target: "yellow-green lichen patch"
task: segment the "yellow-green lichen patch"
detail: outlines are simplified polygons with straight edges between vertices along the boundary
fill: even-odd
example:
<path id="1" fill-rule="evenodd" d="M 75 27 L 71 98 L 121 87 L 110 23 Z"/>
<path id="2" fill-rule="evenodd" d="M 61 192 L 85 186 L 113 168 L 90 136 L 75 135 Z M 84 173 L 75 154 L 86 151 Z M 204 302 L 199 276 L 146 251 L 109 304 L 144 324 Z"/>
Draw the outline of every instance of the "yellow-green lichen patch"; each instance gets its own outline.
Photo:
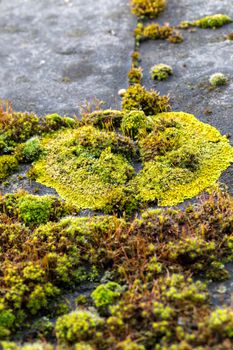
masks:
<path id="1" fill-rule="evenodd" d="M 141 153 L 144 158 L 144 167 L 135 179 L 132 180 L 133 184 L 138 191 L 140 200 L 147 202 L 157 202 L 162 206 L 178 204 L 188 198 L 192 198 L 211 186 L 217 181 L 221 174 L 230 164 L 233 160 L 233 150 L 226 137 L 222 136 L 218 130 L 211 126 L 198 121 L 193 115 L 183 113 L 170 112 L 172 113 L 164 113 L 154 117 L 155 124 L 155 128 L 147 137 L 140 140 Z"/>
<path id="2" fill-rule="evenodd" d="M 102 131 L 97 129 L 92 126 L 85 126 L 74 130 L 65 131 L 58 134 L 56 138 L 46 141 L 46 156 L 37 162 L 31 172 L 39 182 L 51 187 L 55 188 L 60 195 L 78 208 L 98 210 L 100 209 L 106 212 L 119 212 L 125 209 L 131 196 L 126 187 L 127 182 L 133 177 L 134 170 L 130 162 L 134 154 L 134 143 L 128 138 L 113 132 Z"/>

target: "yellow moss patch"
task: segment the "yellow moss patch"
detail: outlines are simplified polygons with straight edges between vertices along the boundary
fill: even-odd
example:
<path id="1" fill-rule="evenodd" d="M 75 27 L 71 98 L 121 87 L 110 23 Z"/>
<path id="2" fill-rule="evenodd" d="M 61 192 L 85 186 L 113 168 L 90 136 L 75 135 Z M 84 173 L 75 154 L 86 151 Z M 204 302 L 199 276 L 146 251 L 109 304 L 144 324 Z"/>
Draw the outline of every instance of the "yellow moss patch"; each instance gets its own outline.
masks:
<path id="1" fill-rule="evenodd" d="M 50 140 L 46 140 L 46 156 L 42 159 L 36 162 L 30 173 L 41 183 L 47 186 L 55 188 L 61 197 L 77 207 L 84 209 L 103 210 L 106 212 L 116 212 L 124 210 L 125 205 L 128 200 L 129 192 L 126 196 L 126 184 L 135 172 L 127 157 L 130 159 L 134 151 L 132 141 L 128 138 L 113 132 L 102 131 L 97 129 L 92 126 L 84 126 L 75 130 L 64 131 L 57 134 L 57 137 Z"/>
<path id="2" fill-rule="evenodd" d="M 125 211 L 130 213 L 135 209 L 146 203 L 155 203 L 162 206 L 175 205 L 188 198 L 192 198 L 211 186 L 217 181 L 221 174 L 233 161 L 233 150 L 226 137 L 221 135 L 219 131 L 210 125 L 200 122 L 192 115 L 180 112 L 165 112 L 154 116 L 146 117 L 142 111 L 135 110 L 130 118 L 136 117 L 134 135 L 129 134 L 133 140 L 116 132 L 112 132 L 98 129 L 93 126 L 85 126 L 70 130 L 60 131 L 56 136 L 50 139 L 44 139 L 45 155 L 35 163 L 30 173 L 37 181 L 47 186 L 55 188 L 61 197 L 81 209 L 102 210 L 106 213 L 121 213 Z M 143 167 L 141 171 L 136 175 L 133 167 L 136 151 L 135 144 L 138 148 Z M 138 114 L 143 115 L 143 123 L 137 123 Z"/>
<path id="3" fill-rule="evenodd" d="M 171 205 L 175 205 L 187 199 L 195 196 L 214 184 L 219 178 L 222 172 L 230 165 L 233 160 L 233 149 L 230 145 L 226 137 L 221 135 L 219 131 L 210 125 L 200 122 L 192 115 L 180 112 L 173 112 L 169 113 L 163 113 L 154 117 L 157 124 L 160 119 L 162 126 L 165 120 L 169 127 L 157 127 L 156 132 L 157 138 L 163 141 L 162 148 L 153 148 L 154 156 L 152 154 L 149 160 L 144 162 L 144 168 L 133 181 L 133 184 L 138 191 L 140 200 L 147 202 L 152 202 L 157 200 L 159 205 L 164 206 Z M 150 143 L 146 143 L 147 151 L 150 151 Z M 171 141 L 171 148 L 169 148 L 169 136 Z M 174 137 L 176 140 L 175 144 L 173 141 Z"/>

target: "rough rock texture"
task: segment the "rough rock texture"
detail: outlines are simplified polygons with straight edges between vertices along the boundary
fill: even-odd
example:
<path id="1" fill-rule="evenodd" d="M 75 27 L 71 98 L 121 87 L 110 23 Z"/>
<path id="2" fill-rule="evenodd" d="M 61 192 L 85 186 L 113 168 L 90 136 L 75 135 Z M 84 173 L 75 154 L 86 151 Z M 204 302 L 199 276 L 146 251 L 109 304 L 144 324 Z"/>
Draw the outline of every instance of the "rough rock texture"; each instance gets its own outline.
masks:
<path id="1" fill-rule="evenodd" d="M 86 100 L 90 100 L 95 97 L 105 101 L 113 107 L 120 104 L 117 98 L 117 90 L 127 87 L 127 72 L 130 66 L 130 53 L 133 49 L 134 44 L 132 34 L 134 19 L 130 13 L 128 2 L 124 0 L 87 0 L 9 0 L 0 0 L 0 44 L 1 48 L 0 57 L 0 98 L 12 100 L 15 111 L 33 111 L 40 115 L 54 112 L 71 115 L 78 112 L 78 106 Z"/>

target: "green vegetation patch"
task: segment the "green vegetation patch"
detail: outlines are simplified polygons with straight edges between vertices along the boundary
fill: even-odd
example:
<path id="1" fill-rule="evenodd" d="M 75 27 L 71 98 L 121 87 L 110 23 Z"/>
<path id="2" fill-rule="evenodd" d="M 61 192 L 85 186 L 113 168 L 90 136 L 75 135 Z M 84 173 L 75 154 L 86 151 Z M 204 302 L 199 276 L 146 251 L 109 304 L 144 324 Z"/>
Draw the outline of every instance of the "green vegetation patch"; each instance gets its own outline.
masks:
<path id="1" fill-rule="evenodd" d="M 150 116 L 145 115 L 162 108 L 163 97 L 147 91 L 136 85 L 130 87 L 123 100 L 125 111 L 122 119 L 120 128 L 126 136 L 122 135 L 118 132 L 113 132 L 98 129 L 90 125 L 60 132 L 55 137 L 48 140 L 44 143 L 45 155 L 36 162 L 30 172 L 31 176 L 44 185 L 55 188 L 61 197 L 78 208 L 85 209 L 102 210 L 106 213 L 116 213 L 121 214 L 125 211 L 130 214 L 139 204 L 156 203 L 163 206 L 177 204 L 188 198 L 192 198 L 211 186 L 217 181 L 221 174 L 233 161 L 233 151 L 226 137 L 222 136 L 218 130 L 211 126 L 198 121 L 192 114 L 168 112 Z M 133 163 L 136 159 L 136 153 L 142 163 L 143 168 L 137 175 L 134 170 Z M 138 89 L 142 92 L 141 96 L 137 95 Z M 134 105 L 136 109 L 141 106 L 141 110 L 133 109 Z M 153 102 L 157 101 L 157 105 Z"/>
<path id="2" fill-rule="evenodd" d="M 167 1 L 165 0 L 131 0 L 132 13 L 139 17 L 143 17 L 141 18 L 147 17 L 152 18 L 156 18 L 160 12 L 161 12 L 165 9 Z"/>
<path id="3" fill-rule="evenodd" d="M 147 136 L 140 139 L 139 144 L 144 165 L 143 169 L 133 181 L 138 191 L 140 199 L 147 202 L 153 202 L 157 200 L 160 206 L 175 205 L 183 201 L 188 198 L 192 198 L 214 184 L 218 179 L 223 171 L 230 165 L 233 160 L 233 150 L 225 136 L 222 136 L 218 130 L 211 126 L 198 121 L 193 115 L 182 113 L 171 112 L 161 114 L 153 117 L 155 125 L 154 129 Z"/>
<path id="4" fill-rule="evenodd" d="M 151 78 L 154 80 L 159 80 L 159 81 L 163 80 L 167 80 L 169 77 L 169 76 L 173 74 L 173 70 L 171 66 L 164 64 L 159 64 L 154 66 L 153 66 L 150 71 Z"/>
<path id="5" fill-rule="evenodd" d="M 55 138 L 47 142 L 46 149 L 46 157 L 36 162 L 31 174 L 40 182 L 50 187 L 54 187 L 60 195 L 78 208 L 87 209 L 101 209 L 107 212 L 120 212 L 127 208 L 127 204 L 130 200 L 131 195 L 127 188 L 126 184 L 134 176 L 134 171 L 131 160 L 135 152 L 133 142 L 128 138 L 113 132 L 104 131 L 97 129 L 92 126 L 84 126 L 73 131 L 62 132 Z"/>
<path id="6" fill-rule="evenodd" d="M 194 26 L 199 27 L 203 29 L 214 29 L 219 28 L 223 26 L 232 22 L 232 18 L 227 15 L 223 14 L 214 14 L 216 15 L 211 15 L 201 18 L 201 19 L 189 22 L 190 21 L 184 21 L 180 23 L 179 27 L 185 29 L 190 28 L 188 27 Z"/>

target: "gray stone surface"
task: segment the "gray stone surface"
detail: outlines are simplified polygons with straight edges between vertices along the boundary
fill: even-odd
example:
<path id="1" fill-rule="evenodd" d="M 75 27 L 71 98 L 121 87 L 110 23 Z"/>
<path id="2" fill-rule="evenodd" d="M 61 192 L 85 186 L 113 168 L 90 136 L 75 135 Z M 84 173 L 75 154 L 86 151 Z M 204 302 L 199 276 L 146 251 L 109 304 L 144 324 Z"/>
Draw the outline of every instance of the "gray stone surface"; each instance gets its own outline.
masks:
<path id="1" fill-rule="evenodd" d="M 127 75 L 130 65 L 130 53 L 133 49 L 134 44 L 132 34 L 135 19 L 131 16 L 128 2 L 123 0 L 5 0 L 0 0 L 0 98 L 12 100 L 15 111 L 33 111 L 40 115 L 56 112 L 63 114 L 71 115 L 78 112 L 78 106 L 86 100 L 90 100 L 95 97 L 107 102 L 107 106 L 119 106 L 118 89 L 127 87 Z"/>

